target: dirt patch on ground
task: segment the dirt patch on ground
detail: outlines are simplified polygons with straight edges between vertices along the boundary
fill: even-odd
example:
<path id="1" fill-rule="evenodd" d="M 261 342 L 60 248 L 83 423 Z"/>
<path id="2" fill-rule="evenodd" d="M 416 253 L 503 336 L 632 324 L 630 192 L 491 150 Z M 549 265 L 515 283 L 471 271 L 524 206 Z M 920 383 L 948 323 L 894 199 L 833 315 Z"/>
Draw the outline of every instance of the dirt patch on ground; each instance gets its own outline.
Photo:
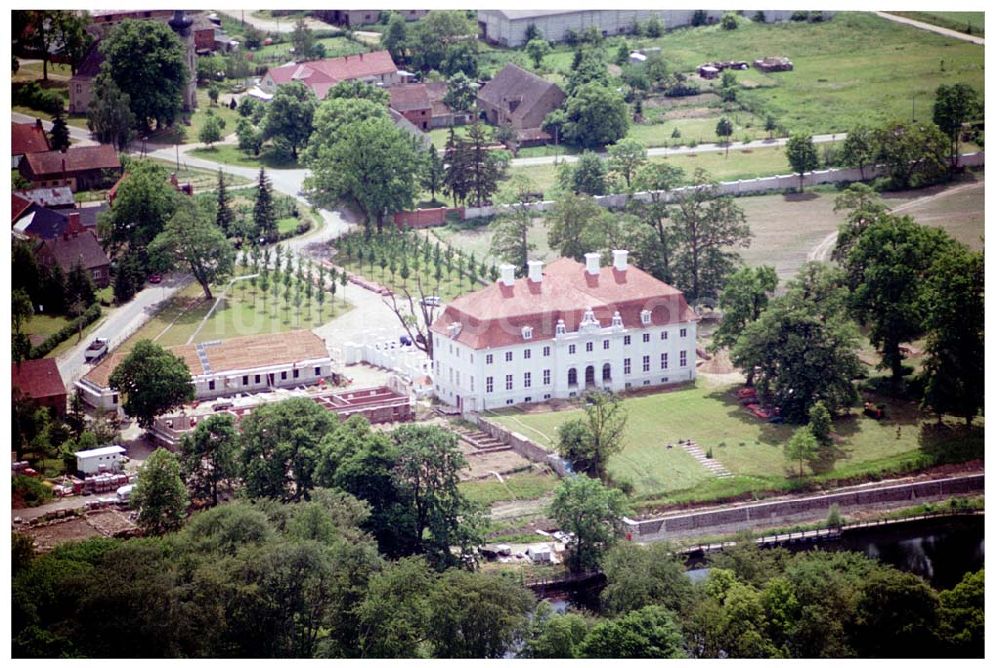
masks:
<path id="1" fill-rule="evenodd" d="M 30 536 L 34 541 L 37 552 L 46 552 L 63 543 L 81 541 L 100 536 L 111 537 L 131 535 L 137 530 L 127 513 L 111 509 L 51 522 L 43 525 L 18 528 L 20 532 Z"/>
<path id="2" fill-rule="evenodd" d="M 704 107 L 718 101 L 719 97 L 714 93 L 709 92 L 707 93 L 701 93 L 697 95 L 677 97 L 655 96 L 648 99 L 643 103 L 648 107 L 658 107 L 670 110 L 685 107 Z"/>
<path id="3" fill-rule="evenodd" d="M 487 478 L 495 478 L 494 472 L 503 475 L 527 469 L 532 466 L 532 462 L 511 449 L 481 454 L 476 454 L 476 448 L 460 440 L 460 447 L 469 466 L 460 472 L 460 480 L 473 480 Z"/>
<path id="4" fill-rule="evenodd" d="M 729 357 L 728 351 L 723 349 L 719 351 L 698 367 L 698 373 L 717 374 L 728 374 L 733 373 L 735 369 Z"/>

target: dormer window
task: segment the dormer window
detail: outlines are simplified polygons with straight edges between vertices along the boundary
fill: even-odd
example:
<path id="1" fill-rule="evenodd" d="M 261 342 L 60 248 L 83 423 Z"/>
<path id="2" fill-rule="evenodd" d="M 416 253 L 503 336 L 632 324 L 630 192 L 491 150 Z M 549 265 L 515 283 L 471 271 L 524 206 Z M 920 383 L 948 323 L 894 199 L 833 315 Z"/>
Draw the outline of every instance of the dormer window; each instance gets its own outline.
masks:
<path id="1" fill-rule="evenodd" d="M 561 319 L 557 321 L 556 328 L 556 335 L 565 335 L 566 331 L 564 320 Z"/>
<path id="2" fill-rule="evenodd" d="M 533 332 L 533 328 L 529 326 L 523 326 L 521 330 L 523 340 L 528 340 L 532 339 Z"/>
<path id="3" fill-rule="evenodd" d="M 461 331 L 462 327 L 462 323 L 451 323 L 448 327 L 448 331 L 449 337 L 454 338 L 458 336 Z"/>
<path id="4" fill-rule="evenodd" d="M 640 315 L 641 323 L 645 325 L 651 324 L 651 317 L 652 315 L 650 310 L 646 309 L 641 311 Z"/>

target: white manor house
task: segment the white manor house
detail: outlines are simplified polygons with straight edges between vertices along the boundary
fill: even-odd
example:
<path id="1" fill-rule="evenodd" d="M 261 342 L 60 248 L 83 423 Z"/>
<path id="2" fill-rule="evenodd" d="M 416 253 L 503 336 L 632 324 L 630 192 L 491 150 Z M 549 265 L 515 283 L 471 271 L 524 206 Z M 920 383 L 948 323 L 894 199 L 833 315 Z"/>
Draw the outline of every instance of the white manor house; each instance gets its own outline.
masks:
<path id="1" fill-rule="evenodd" d="M 512 405 L 575 397 L 592 387 L 616 391 L 691 381 L 695 378 L 697 317 L 680 291 L 627 264 L 627 250 L 613 250 L 613 265 L 602 267 L 600 253 L 587 253 L 585 265 L 564 257 L 543 268 L 541 261 L 528 261 L 528 277 L 515 280 L 513 265 L 502 265 L 500 278 L 495 284 L 452 301 L 432 324 L 435 392 L 440 400 L 464 412 L 479 411 Z"/>

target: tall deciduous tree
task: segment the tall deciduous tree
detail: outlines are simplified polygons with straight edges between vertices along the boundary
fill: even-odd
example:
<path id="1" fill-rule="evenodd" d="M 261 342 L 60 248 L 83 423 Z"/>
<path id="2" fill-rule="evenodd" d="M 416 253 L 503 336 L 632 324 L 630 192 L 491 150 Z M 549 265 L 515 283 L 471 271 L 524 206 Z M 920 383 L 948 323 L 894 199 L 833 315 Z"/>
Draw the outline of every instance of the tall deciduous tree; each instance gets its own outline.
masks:
<path id="1" fill-rule="evenodd" d="M 587 635 L 579 649 L 581 656 L 589 658 L 622 659 L 628 658 L 663 659 L 685 658 L 684 639 L 676 615 L 659 606 L 647 606 L 618 618 L 598 623 Z"/>
<path id="2" fill-rule="evenodd" d="M 300 62 L 311 59 L 314 51 L 315 37 L 312 31 L 308 26 L 302 17 L 295 24 L 291 37 L 291 41 L 293 45 L 296 61 Z"/>
<path id="3" fill-rule="evenodd" d="M 565 192 L 558 197 L 553 206 L 545 213 L 545 222 L 548 229 L 548 243 L 550 247 L 557 250 L 563 257 L 571 257 L 582 263 L 584 254 L 598 248 L 603 241 L 599 237 L 598 223 L 603 218 L 609 215 L 606 209 L 597 204 L 591 197 Z"/>
<path id="4" fill-rule="evenodd" d="M 624 137 L 608 148 L 609 164 L 610 168 L 624 179 L 628 190 L 632 190 L 633 181 L 639 169 L 647 163 L 646 150 L 645 146 L 637 140 Z"/>
<path id="5" fill-rule="evenodd" d="M 573 534 L 570 549 L 569 568 L 575 572 L 583 572 L 597 567 L 604 552 L 618 541 L 622 533 L 622 520 L 628 510 L 626 498 L 620 490 L 606 488 L 600 481 L 584 476 L 578 475 L 563 479 L 556 491 L 549 513 L 562 530 Z"/>
<path id="6" fill-rule="evenodd" d="M 234 420 L 230 414 L 210 416 L 199 422 L 194 431 L 186 433 L 181 440 L 181 470 L 192 492 L 193 498 L 209 502 L 212 506 L 218 505 L 220 487 L 231 483 L 238 475 L 237 455 L 239 448 L 239 439 Z"/>
<path id="7" fill-rule="evenodd" d="M 333 429 L 336 419 L 325 409 L 308 398 L 294 398 L 261 406 L 243 420 L 240 459 L 246 492 L 251 498 L 269 498 L 285 501 L 308 500 L 315 485 L 315 475 L 321 452 L 320 444 L 325 434 Z"/>
<path id="8" fill-rule="evenodd" d="M 584 194 L 594 196 L 599 196 L 607 194 L 607 167 L 599 155 L 591 151 L 584 151 L 575 163 L 565 163 L 560 166 L 559 177 L 561 188 L 579 194 Z"/>
<path id="9" fill-rule="evenodd" d="M 841 148 L 841 157 L 844 163 L 859 169 L 862 180 L 865 180 L 865 167 L 874 163 L 877 149 L 875 132 L 869 126 L 859 125 L 852 128 L 848 133 Z"/>
<path id="10" fill-rule="evenodd" d="M 102 75 L 110 77 L 121 91 L 128 95 L 138 131 L 145 133 L 152 119 L 159 126 L 173 123 L 182 108 L 182 95 L 190 76 L 185 60 L 184 46 L 167 24 L 153 21 L 127 20 L 114 27 L 99 46 L 105 58 L 101 68 Z"/>
<path id="11" fill-rule="evenodd" d="M 719 304 L 724 314 L 723 321 L 713 335 L 712 349 L 731 348 L 748 325 L 757 320 L 766 308 L 778 285 L 778 277 L 774 267 L 768 266 L 742 267 L 729 275 L 719 295 Z"/>
<path id="12" fill-rule="evenodd" d="M 296 161 L 298 157 L 298 151 L 306 145 L 313 131 L 313 123 L 317 102 L 312 90 L 300 81 L 280 85 L 269 105 L 262 126 L 262 140 L 272 139 L 279 149 L 288 153 Z"/>
<path id="13" fill-rule="evenodd" d="M 490 250 L 493 255 L 514 265 L 520 275 L 526 275 L 529 254 L 536 246 L 527 239 L 532 226 L 533 211 L 529 205 L 529 195 L 531 184 L 524 175 L 518 174 L 512 178 L 508 189 L 501 196 L 509 205 L 509 209 L 497 217 L 490 225 L 492 236 Z"/>
<path id="14" fill-rule="evenodd" d="M 235 255 L 232 245 L 223 233 L 200 207 L 188 198 L 182 198 L 177 210 L 164 229 L 149 246 L 151 265 L 159 270 L 167 270 L 183 265 L 190 270 L 202 288 L 207 299 L 212 299 L 211 284 L 225 280 L 233 271 Z"/>
<path id="15" fill-rule="evenodd" d="M 622 95 L 612 88 L 597 82 L 582 84 L 565 102 L 565 122 L 562 128 L 562 132 L 567 141 L 589 148 L 601 147 L 616 142 L 627 134 L 629 122 L 627 106 Z"/>
<path id="16" fill-rule="evenodd" d="M 552 50 L 548 42 L 540 38 L 535 38 L 530 40 L 525 44 L 524 49 L 531 59 L 536 70 L 540 69 L 545 56 Z"/>
<path id="17" fill-rule="evenodd" d="M 891 122 L 876 132 L 876 161 L 886 166 L 893 188 L 913 188 L 925 186 L 939 181 L 948 174 L 949 139 L 935 125 L 928 123 Z"/>
<path id="18" fill-rule="evenodd" d="M 822 400 L 830 411 L 837 411 L 852 404 L 858 396 L 852 380 L 862 372 L 855 350 L 858 343 L 856 326 L 845 318 L 842 306 L 835 297 L 823 298 L 809 292 L 802 282 L 781 297 L 773 299 L 758 320 L 749 324 L 731 349 L 733 363 L 753 377 L 759 396 L 779 407 L 783 416 L 794 422 L 806 422 L 808 409 L 817 401 Z"/>
<path id="19" fill-rule="evenodd" d="M 478 509 L 465 499 L 458 487 L 458 472 L 467 465 L 454 434 L 436 426 L 405 425 L 394 431 L 392 436 L 398 452 L 396 475 L 402 511 L 399 524 L 409 532 L 411 544 L 424 554 L 430 564 L 438 569 L 456 565 L 478 545 L 481 539 L 482 522 Z M 453 547 L 459 547 L 460 557 L 452 552 Z"/>
<path id="20" fill-rule="evenodd" d="M 601 567 L 607 578 L 607 585 L 601 593 L 602 606 L 611 613 L 619 614 L 639 609 L 648 605 L 658 605 L 680 614 L 688 610 L 695 599 L 695 587 L 688 577 L 683 555 L 675 552 L 673 546 L 663 541 L 644 546 L 626 542 L 617 544 L 605 554 L 601 561 Z M 753 545 L 755 554 L 758 549 Z"/>
<path id="21" fill-rule="evenodd" d="M 381 232 L 386 216 L 411 207 L 417 192 L 417 181 L 422 162 L 414 138 L 394 125 L 383 111 L 383 115 L 345 124 L 331 144 L 317 143 L 308 160 L 312 173 L 306 180 L 306 187 L 325 201 L 345 200 L 357 206 L 365 216 L 366 233 L 370 234 L 373 222 Z"/>
<path id="22" fill-rule="evenodd" d="M 151 341 L 142 339 L 118 365 L 110 377 L 110 387 L 124 397 L 122 406 L 126 414 L 135 418 L 142 428 L 151 428 L 155 417 L 194 398 L 194 390 L 190 371 L 184 360 Z"/>
<path id="23" fill-rule="evenodd" d="M 716 136 L 725 143 L 725 154 L 727 158 L 730 142 L 730 138 L 732 135 L 734 130 L 732 121 L 726 117 L 721 117 L 717 123 L 715 130 Z"/>
<path id="24" fill-rule="evenodd" d="M 806 134 L 796 134 L 789 137 L 786 146 L 786 154 L 790 167 L 800 176 L 800 193 L 804 187 L 804 173 L 816 170 L 819 164 L 817 151 L 810 135 Z"/>
<path id="25" fill-rule="evenodd" d="M 880 351 L 882 367 L 891 369 L 893 380 L 902 379 L 902 357 L 899 346 L 924 334 L 924 314 L 920 298 L 922 287 L 931 276 L 930 269 L 939 254 L 959 252 L 958 245 L 941 230 L 916 224 L 911 218 L 883 214 L 861 233 L 846 262 L 849 284 L 852 289 L 852 304 L 855 314 L 869 328 L 869 341 Z"/>
<path id="26" fill-rule="evenodd" d="M 801 478 L 804 473 L 803 467 L 805 462 L 814 460 L 817 455 L 819 450 L 819 443 L 809 427 L 800 427 L 784 445 L 784 455 L 789 461 L 798 463 L 798 474 Z"/>
<path id="27" fill-rule="evenodd" d="M 130 498 L 131 505 L 138 510 L 137 524 L 148 534 L 164 534 L 180 528 L 186 515 L 188 496 L 182 480 L 177 455 L 165 449 L 156 449 L 144 462 Z"/>
<path id="28" fill-rule="evenodd" d="M 853 183 L 835 198 L 834 211 L 838 212 L 843 210 L 847 211 L 847 220 L 839 227 L 836 243 L 832 253 L 832 259 L 839 263 L 845 263 L 860 234 L 874 221 L 878 219 L 887 209 L 877 192 L 871 187 L 862 183 Z"/>
<path id="29" fill-rule="evenodd" d="M 922 310 L 925 314 L 925 327 L 929 335 L 927 349 L 930 359 L 925 362 L 923 373 L 925 382 L 924 404 L 938 414 L 951 413 L 965 418 L 967 425 L 984 408 L 986 371 L 985 364 L 984 297 L 985 262 L 983 254 L 957 248 L 939 254 L 923 282 Z"/>
<path id="30" fill-rule="evenodd" d="M 381 38 L 381 44 L 390 54 L 394 62 L 401 64 L 407 63 L 407 27 L 405 19 L 399 13 L 393 13 Z"/>
<path id="31" fill-rule="evenodd" d="M 475 106 L 478 88 L 476 81 L 468 75 L 460 71 L 448 77 L 446 93 L 443 99 L 444 103 L 454 111 L 467 112 Z"/>
<path id="32" fill-rule="evenodd" d="M 128 163 L 124 180 L 119 184 L 113 206 L 99 217 L 100 236 L 113 257 L 118 258 L 126 249 L 128 255 L 136 255 L 145 266 L 147 247 L 164 228 L 177 208 L 177 193 L 167 185 L 168 178 L 165 168 L 150 160 L 133 160 Z"/>
<path id="33" fill-rule="evenodd" d="M 981 112 L 978 95 L 972 87 L 963 83 L 950 84 L 943 84 L 938 87 L 935 94 L 935 101 L 933 109 L 933 121 L 948 138 L 951 146 L 951 160 L 953 169 L 957 169 L 960 144 L 960 138 L 962 127 L 968 122 L 975 119 Z"/>
<path id="34" fill-rule="evenodd" d="M 18 289 L 13 292 L 11 310 L 12 334 L 12 358 L 19 368 L 22 361 L 28 358 L 31 348 L 30 340 L 23 330 L 25 324 L 30 320 L 34 313 L 34 308 L 30 298 L 24 290 Z"/>
<path id="35" fill-rule="evenodd" d="M 710 181 L 708 175 L 701 170 L 696 170 L 694 188 L 676 196 L 676 206 L 671 211 L 671 233 L 677 241 L 677 285 L 691 299 L 715 296 L 725 277 L 739 263 L 739 255 L 732 249 L 749 247 L 752 235 L 742 210 L 731 197 L 721 195 L 717 184 Z"/>
<path id="36" fill-rule="evenodd" d="M 633 201 L 629 205 L 641 222 L 652 230 L 655 239 L 653 256 L 656 261 L 651 261 L 645 269 L 664 282 L 673 283 L 676 272 L 673 256 L 677 246 L 677 241 L 671 229 L 670 221 L 672 214 L 669 202 L 671 190 L 678 187 L 683 182 L 684 174 L 682 168 L 662 163 L 652 163 L 641 167 L 636 176 L 637 189 L 650 193 L 648 202 Z"/>

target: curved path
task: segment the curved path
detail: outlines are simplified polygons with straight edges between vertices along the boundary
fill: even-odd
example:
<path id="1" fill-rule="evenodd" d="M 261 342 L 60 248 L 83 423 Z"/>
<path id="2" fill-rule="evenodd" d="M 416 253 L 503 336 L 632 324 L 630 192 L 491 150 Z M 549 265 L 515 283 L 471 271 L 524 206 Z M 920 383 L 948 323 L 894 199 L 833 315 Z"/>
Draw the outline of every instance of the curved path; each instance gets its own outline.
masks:
<path id="1" fill-rule="evenodd" d="M 935 33 L 965 41 L 971 43 L 984 46 L 986 42 L 984 38 L 956 31 L 946 28 L 885 12 L 875 12 L 875 14 L 885 19 Z"/>

